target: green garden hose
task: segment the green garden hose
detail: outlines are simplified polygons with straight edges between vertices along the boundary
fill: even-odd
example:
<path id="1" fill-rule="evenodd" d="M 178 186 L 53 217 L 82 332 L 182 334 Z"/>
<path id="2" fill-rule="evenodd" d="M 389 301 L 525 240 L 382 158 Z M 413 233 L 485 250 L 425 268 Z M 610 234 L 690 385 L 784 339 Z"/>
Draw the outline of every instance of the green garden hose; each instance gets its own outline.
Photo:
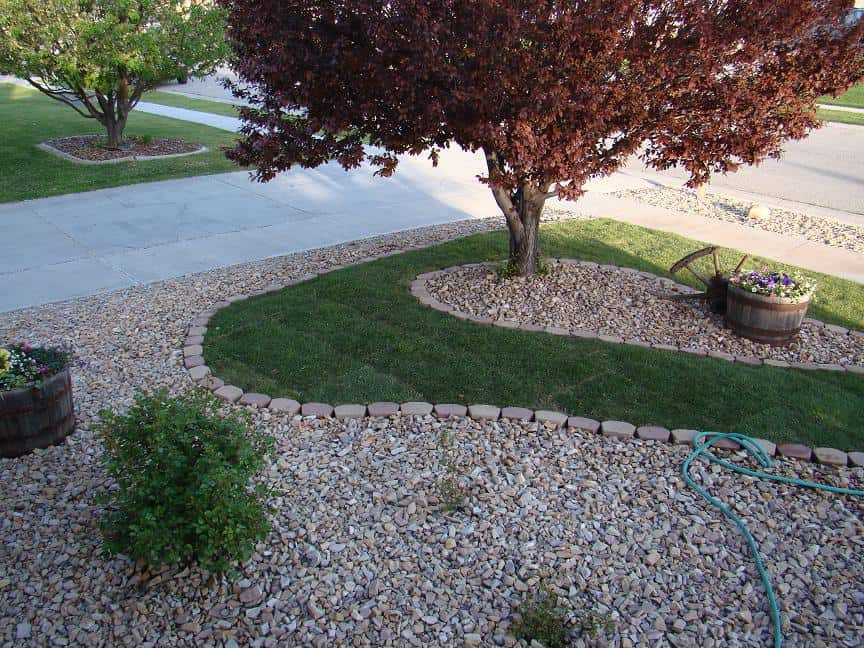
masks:
<path id="1" fill-rule="evenodd" d="M 691 464 L 698 456 L 703 456 L 712 462 L 739 473 L 758 478 L 769 480 L 846 495 L 864 496 L 864 490 L 836 487 L 794 478 L 785 477 L 752 470 L 721 459 L 709 452 L 710 447 L 723 439 L 729 439 L 736 442 L 758 461 L 765 468 L 771 467 L 771 460 L 761 446 L 750 437 L 736 433 L 701 432 L 697 434 L 693 441 L 695 449 L 687 458 L 682 467 L 682 474 L 686 483 L 710 503 L 721 511 L 735 523 L 744 534 L 760 575 L 769 603 L 774 632 L 774 648 L 781 648 L 782 640 L 781 619 L 770 579 L 761 557 L 757 544 L 746 523 L 721 501 L 694 482 L 689 473 Z"/>

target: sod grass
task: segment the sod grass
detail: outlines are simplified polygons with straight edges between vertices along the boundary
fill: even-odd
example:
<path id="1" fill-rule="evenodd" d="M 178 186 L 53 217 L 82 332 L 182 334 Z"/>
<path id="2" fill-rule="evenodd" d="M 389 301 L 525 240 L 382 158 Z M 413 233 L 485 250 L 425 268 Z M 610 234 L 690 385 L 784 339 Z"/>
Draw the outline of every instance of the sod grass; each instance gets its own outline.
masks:
<path id="1" fill-rule="evenodd" d="M 778 441 L 792 441 L 843 448 L 864 448 L 861 414 L 864 409 L 864 377 L 852 374 L 747 366 L 686 354 L 498 328 L 466 322 L 420 305 L 409 292 L 409 284 L 419 273 L 463 263 L 502 259 L 508 246 L 505 231 L 478 235 L 336 271 L 275 293 L 232 304 L 212 317 L 204 345 L 205 359 L 216 375 L 248 391 L 330 403 L 421 400 L 430 402 L 483 403 L 553 409 L 601 420 L 616 419 L 675 428 L 741 432 Z M 542 228 L 543 253 L 551 257 L 569 257 L 628 266 L 662 275 L 676 259 L 705 244 L 675 235 L 607 220 L 554 223 Z M 809 272 L 820 283 L 818 302 L 811 307 L 810 316 L 853 328 L 864 329 L 864 285 Z M 726 266 L 734 265 L 741 253 L 724 252 Z M 755 257 L 753 264 L 768 263 Z"/>

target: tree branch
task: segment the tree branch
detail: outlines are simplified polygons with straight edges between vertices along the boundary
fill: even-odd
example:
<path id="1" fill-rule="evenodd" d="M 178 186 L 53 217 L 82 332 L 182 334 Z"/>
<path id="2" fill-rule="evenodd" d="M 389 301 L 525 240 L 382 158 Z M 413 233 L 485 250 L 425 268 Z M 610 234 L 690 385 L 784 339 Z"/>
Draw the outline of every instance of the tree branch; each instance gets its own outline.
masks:
<path id="1" fill-rule="evenodd" d="M 504 214 L 509 227 L 517 236 L 521 236 L 523 232 L 523 226 L 509 193 L 503 188 L 495 185 L 492 180 L 493 175 L 501 172 L 500 164 L 498 155 L 495 151 L 490 152 L 483 148 L 487 162 L 490 178 L 490 187 L 497 204 Z"/>
<path id="2" fill-rule="evenodd" d="M 86 118 L 96 118 L 96 115 L 86 113 L 79 108 L 79 106 L 65 96 L 70 94 L 77 97 L 75 93 L 66 91 L 66 92 L 53 90 L 45 86 L 38 84 L 28 77 L 26 80 L 36 89 L 44 94 L 65 104 L 72 108 L 82 116 Z"/>

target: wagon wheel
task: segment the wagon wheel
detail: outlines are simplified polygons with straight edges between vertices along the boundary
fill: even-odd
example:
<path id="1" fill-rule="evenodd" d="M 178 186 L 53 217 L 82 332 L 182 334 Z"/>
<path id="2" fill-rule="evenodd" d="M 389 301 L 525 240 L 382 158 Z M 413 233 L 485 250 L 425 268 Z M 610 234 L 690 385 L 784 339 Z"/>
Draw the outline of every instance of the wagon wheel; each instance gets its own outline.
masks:
<path id="1" fill-rule="evenodd" d="M 702 299 L 707 301 L 712 311 L 716 313 L 721 313 L 725 312 L 727 281 L 726 275 L 721 271 L 718 255 L 718 246 L 709 246 L 689 254 L 678 261 L 669 269 L 673 275 L 685 268 L 705 286 L 704 292 L 680 295 L 669 295 L 668 299 L 679 300 L 689 300 Z M 707 256 L 711 256 L 713 262 L 714 274 L 710 276 L 706 276 L 695 267 L 696 262 Z M 738 272 L 743 266 L 749 257 L 744 255 L 733 272 Z"/>

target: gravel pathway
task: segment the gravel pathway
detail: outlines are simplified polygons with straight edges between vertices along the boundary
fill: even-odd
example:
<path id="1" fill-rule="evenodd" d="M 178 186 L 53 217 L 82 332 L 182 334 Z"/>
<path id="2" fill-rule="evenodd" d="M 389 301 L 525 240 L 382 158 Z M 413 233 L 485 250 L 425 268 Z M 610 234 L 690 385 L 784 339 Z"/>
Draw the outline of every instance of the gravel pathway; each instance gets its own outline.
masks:
<path id="1" fill-rule="evenodd" d="M 0 315 L 0 337 L 48 344 L 70 342 L 78 351 L 81 363 L 74 371 L 80 429 L 63 445 L 0 463 L 4 493 L 0 505 L 0 646 L 82 645 L 87 646 L 512 645 L 512 613 L 545 572 L 569 602 L 586 590 L 600 611 L 611 611 L 619 630 L 610 645 L 726 646 L 764 644 L 771 634 L 766 605 L 747 551 L 738 533 L 685 488 L 679 472 L 686 448 L 643 442 L 626 443 L 589 434 L 504 421 L 480 423 L 465 419 L 400 418 L 348 421 L 290 419 L 267 411 L 255 412 L 256 422 L 276 437 L 278 453 L 264 478 L 274 490 L 274 531 L 233 581 L 212 582 L 194 568 L 143 574 L 122 558 L 107 560 L 101 555 L 96 497 L 108 487 L 100 463 L 100 444 L 91 428 L 97 409 L 128 404 L 134 388 L 169 384 L 176 392 L 189 386 L 178 348 L 191 317 L 224 297 L 412 245 L 424 245 L 501 225 L 495 219 L 440 226 L 217 271 L 108 295 Z M 749 520 L 768 560 L 784 613 L 789 645 L 858 645 L 864 623 L 863 502 L 764 484 L 703 467 L 696 474 Z M 440 511 L 441 430 L 451 434 L 467 508 L 454 514 Z M 780 461 L 777 469 L 786 474 L 864 488 L 862 468 L 829 469 L 812 464 Z M 592 645 L 575 635 L 575 645 Z"/>
<path id="2" fill-rule="evenodd" d="M 563 264 L 550 264 L 550 272 L 545 276 L 502 280 L 491 267 L 464 267 L 427 279 L 426 288 L 433 298 L 464 313 L 496 320 L 502 319 L 542 327 L 557 327 L 569 330 L 576 329 L 652 344 L 662 344 L 782 361 L 864 366 L 864 335 L 847 334 L 845 329 L 806 322 L 797 339 L 787 347 L 773 347 L 736 336 L 723 326 L 722 316 L 711 313 L 703 303 L 671 301 L 660 297 L 683 288 L 667 279 L 612 266 L 574 262 Z"/>
<path id="3" fill-rule="evenodd" d="M 751 203 L 707 192 L 705 200 L 700 200 L 693 190 L 668 188 L 652 189 L 629 190 L 616 193 L 616 197 L 633 200 L 668 209 L 748 226 L 754 228 L 805 239 L 829 246 L 847 249 L 864 254 L 864 227 L 825 217 L 817 217 L 798 212 L 775 207 L 770 208 L 771 216 L 767 219 L 753 220 L 747 218 Z"/>

